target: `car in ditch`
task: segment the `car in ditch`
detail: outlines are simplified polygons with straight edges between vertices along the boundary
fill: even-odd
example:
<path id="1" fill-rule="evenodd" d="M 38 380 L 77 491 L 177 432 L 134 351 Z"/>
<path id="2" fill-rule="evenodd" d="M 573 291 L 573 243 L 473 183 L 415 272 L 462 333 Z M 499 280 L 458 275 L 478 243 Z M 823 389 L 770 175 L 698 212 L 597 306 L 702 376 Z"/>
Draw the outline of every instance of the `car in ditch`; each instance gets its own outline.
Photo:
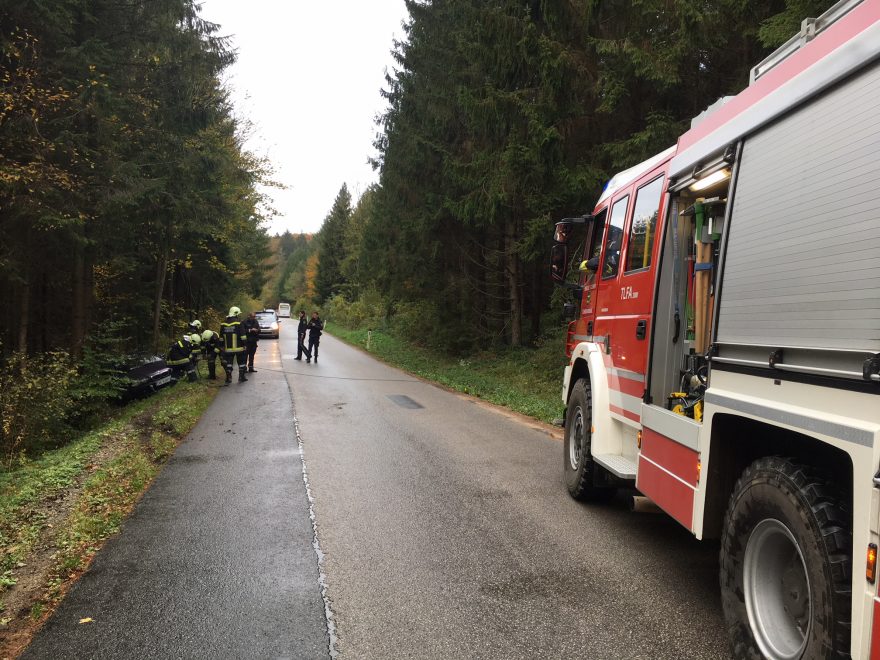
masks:
<path id="1" fill-rule="evenodd" d="M 147 396 L 166 386 L 173 384 L 176 380 L 173 376 L 173 371 L 161 356 L 149 354 L 129 356 L 121 360 L 117 368 L 121 378 L 122 389 L 121 398 L 126 401 Z"/>

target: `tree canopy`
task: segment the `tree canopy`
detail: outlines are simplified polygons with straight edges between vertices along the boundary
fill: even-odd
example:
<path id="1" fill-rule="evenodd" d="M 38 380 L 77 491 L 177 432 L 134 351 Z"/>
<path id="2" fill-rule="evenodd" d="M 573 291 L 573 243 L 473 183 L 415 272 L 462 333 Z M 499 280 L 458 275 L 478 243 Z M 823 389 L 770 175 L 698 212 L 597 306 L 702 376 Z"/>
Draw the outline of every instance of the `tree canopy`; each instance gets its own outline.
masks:
<path id="1" fill-rule="evenodd" d="M 590 211 L 604 184 L 613 174 L 673 145 L 691 119 L 722 96 L 737 93 L 747 85 L 750 68 L 797 30 L 803 17 L 819 15 L 831 0 L 708 0 L 697 4 L 686 0 L 571 2 L 567 0 L 406 0 L 410 18 L 393 52 L 396 65 L 387 75 L 387 111 L 379 118 L 378 155 L 379 184 L 360 199 L 352 212 L 358 228 L 343 244 L 323 241 L 318 252 L 319 299 L 339 292 L 351 302 L 366 291 L 381 292 L 386 319 L 404 313 L 423 321 L 410 324 L 413 339 L 458 351 L 498 343 L 525 344 L 540 337 L 552 294 L 545 267 L 553 223 L 560 217 Z M 340 221 L 333 210 L 320 233 L 339 239 L 343 233 L 329 228 Z M 549 321 L 559 323 L 556 311 Z"/>
<path id="2" fill-rule="evenodd" d="M 261 265 L 266 255 L 266 235 L 261 226 L 264 203 L 256 185 L 268 177 L 267 165 L 242 149 L 242 133 L 219 77 L 235 56 L 216 25 L 201 19 L 195 0 L 59 0 L 55 2 L 6 3 L 0 17 L 0 279 L 3 350 L 40 351 L 64 347 L 78 354 L 91 331 L 112 320 L 132 347 L 160 347 L 161 340 L 191 316 L 228 306 L 233 295 L 259 293 L 265 275 Z"/>

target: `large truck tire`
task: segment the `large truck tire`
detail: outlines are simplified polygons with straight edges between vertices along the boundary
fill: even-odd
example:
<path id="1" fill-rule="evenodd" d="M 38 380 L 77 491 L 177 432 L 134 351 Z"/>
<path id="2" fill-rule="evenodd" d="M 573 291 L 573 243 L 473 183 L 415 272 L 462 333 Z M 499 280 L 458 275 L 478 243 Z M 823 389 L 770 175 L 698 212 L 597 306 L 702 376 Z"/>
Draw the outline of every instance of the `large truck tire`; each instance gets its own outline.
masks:
<path id="1" fill-rule="evenodd" d="M 743 472 L 734 489 L 724 521 L 720 557 L 720 577 L 723 609 L 735 658 L 800 659 L 849 657 L 850 639 L 852 548 L 851 523 L 833 482 L 820 471 L 783 457 L 765 457 L 754 462 Z"/>
<path id="2" fill-rule="evenodd" d="M 565 421 L 564 452 L 564 473 L 566 485 L 572 497 L 582 501 L 593 501 L 609 499 L 615 489 L 595 486 L 596 471 L 601 469 L 593 460 L 591 452 L 592 400 L 590 385 L 586 379 L 579 379 L 573 387 L 568 403 Z"/>

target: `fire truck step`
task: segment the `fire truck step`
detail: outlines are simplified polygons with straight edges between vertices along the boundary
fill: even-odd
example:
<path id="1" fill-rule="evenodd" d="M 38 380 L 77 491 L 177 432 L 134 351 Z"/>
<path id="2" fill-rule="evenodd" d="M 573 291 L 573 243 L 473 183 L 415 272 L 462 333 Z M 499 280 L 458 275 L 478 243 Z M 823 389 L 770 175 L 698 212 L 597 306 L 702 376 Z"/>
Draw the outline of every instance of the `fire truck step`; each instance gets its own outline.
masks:
<path id="1" fill-rule="evenodd" d="M 594 460 L 603 467 L 619 478 L 634 480 L 636 477 L 637 463 L 621 455 L 609 454 L 602 455 L 594 455 Z"/>

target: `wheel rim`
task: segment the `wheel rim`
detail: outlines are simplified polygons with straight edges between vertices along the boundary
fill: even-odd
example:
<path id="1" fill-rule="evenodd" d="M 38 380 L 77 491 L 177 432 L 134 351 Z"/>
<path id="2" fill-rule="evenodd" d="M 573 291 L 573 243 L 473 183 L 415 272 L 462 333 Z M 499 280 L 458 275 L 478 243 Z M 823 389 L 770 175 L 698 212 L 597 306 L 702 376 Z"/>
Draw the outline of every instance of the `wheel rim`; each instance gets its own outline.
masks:
<path id="1" fill-rule="evenodd" d="M 785 660 L 800 657 L 806 645 L 812 613 L 810 584 L 801 550 L 791 531 L 780 520 L 768 519 L 760 522 L 751 533 L 745 549 L 743 578 L 746 609 L 752 632 L 762 653 L 772 660 Z"/>
<path id="2" fill-rule="evenodd" d="M 585 430 L 582 409 L 578 406 L 574 412 L 574 417 L 569 432 L 569 459 L 572 470 L 576 471 L 579 467 L 582 459 Z"/>

